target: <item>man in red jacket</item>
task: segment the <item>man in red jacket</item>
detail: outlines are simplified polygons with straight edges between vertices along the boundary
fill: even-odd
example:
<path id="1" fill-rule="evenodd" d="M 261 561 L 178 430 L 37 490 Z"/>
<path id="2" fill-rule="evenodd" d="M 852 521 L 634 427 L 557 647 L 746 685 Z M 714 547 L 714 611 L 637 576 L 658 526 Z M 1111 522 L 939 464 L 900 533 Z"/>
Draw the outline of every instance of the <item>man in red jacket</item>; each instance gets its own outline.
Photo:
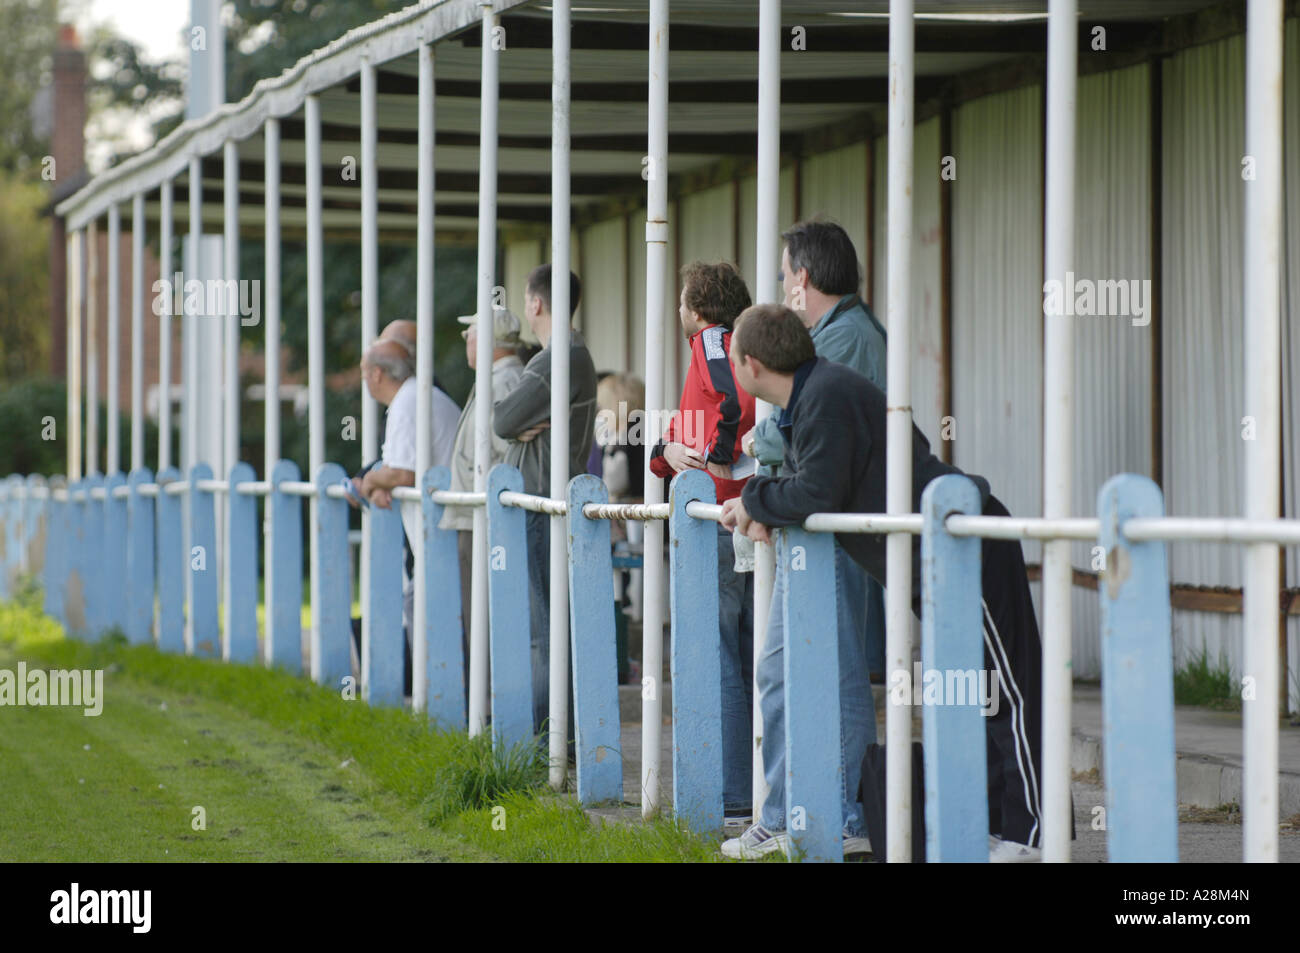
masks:
<path id="1" fill-rule="evenodd" d="M 752 302 L 738 270 L 729 263 L 710 264 L 697 261 L 683 267 L 679 315 L 693 354 L 678 409 L 660 443 L 651 452 L 650 471 L 666 479 L 687 468 L 706 469 L 714 481 L 719 504 L 738 496 L 754 468 L 754 461 L 742 452 L 739 438 L 755 425 L 755 399 L 737 385 L 728 356 L 733 322 Z M 721 641 L 723 789 L 725 815 L 734 823 L 743 823 L 752 813 L 752 750 L 753 572 L 736 572 L 731 532 L 718 526 L 719 621 Z"/>

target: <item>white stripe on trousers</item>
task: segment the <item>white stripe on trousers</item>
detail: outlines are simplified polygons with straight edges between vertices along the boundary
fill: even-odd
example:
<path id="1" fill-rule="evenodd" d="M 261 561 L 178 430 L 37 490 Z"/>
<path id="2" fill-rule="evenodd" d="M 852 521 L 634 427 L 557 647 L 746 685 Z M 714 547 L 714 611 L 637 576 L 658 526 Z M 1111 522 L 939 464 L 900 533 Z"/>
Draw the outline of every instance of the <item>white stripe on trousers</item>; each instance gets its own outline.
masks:
<path id="1" fill-rule="evenodd" d="M 1004 684 L 1009 688 L 1008 699 L 1012 704 L 1011 727 L 1016 743 L 1016 757 L 1025 790 L 1026 805 L 1035 821 L 1028 837 L 1031 845 L 1038 830 L 1040 819 L 1036 775 L 1024 721 L 1023 708 L 1024 704 L 1023 697 L 1013 676 L 1005 648 L 986 602 L 981 598 L 985 621 L 985 641 Z M 1009 694 L 1014 693 L 1014 700 Z"/>

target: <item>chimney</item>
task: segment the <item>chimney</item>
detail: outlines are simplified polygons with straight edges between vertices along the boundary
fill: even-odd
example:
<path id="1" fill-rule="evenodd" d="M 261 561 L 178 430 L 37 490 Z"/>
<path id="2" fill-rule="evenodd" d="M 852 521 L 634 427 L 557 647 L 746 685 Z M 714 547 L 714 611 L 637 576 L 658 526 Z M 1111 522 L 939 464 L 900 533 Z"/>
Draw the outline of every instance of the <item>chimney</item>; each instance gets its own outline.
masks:
<path id="1" fill-rule="evenodd" d="M 60 28 L 56 50 L 53 59 L 53 116 L 51 147 L 55 168 L 55 196 L 60 199 L 66 196 L 62 188 L 74 182 L 84 168 L 84 131 L 86 119 L 86 64 L 75 27 L 64 23 Z M 51 371 L 57 377 L 66 376 L 67 317 L 66 230 L 62 218 L 54 215 L 50 232 L 51 292 Z"/>

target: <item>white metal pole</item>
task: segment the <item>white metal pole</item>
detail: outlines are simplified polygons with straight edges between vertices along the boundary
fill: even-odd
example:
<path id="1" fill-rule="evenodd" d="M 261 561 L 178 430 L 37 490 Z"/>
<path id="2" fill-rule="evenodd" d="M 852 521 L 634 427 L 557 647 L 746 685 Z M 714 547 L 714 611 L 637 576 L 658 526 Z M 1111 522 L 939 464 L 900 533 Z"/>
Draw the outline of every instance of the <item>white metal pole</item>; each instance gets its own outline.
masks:
<path id="1" fill-rule="evenodd" d="M 755 303 L 777 302 L 777 273 L 781 250 L 779 243 L 780 101 L 781 0 L 761 0 L 759 9 L 757 203 Z M 753 708 L 753 807 L 755 821 L 769 792 L 762 754 L 763 722 L 757 677 L 758 663 L 764 651 L 775 572 L 774 548 L 769 544 L 756 544 L 753 626 L 754 663 Z M 765 401 L 756 401 L 756 423 L 772 413 L 772 405 Z"/>
<path id="2" fill-rule="evenodd" d="M 172 458 L 170 389 L 172 374 L 172 327 L 171 318 L 179 290 L 173 286 L 174 278 L 172 264 L 173 220 L 173 184 L 170 178 L 161 182 L 160 195 L 161 204 L 159 265 L 160 277 L 167 287 L 171 287 L 171 293 L 163 305 L 159 321 L 159 425 L 158 470 L 162 471 L 171 465 Z"/>
<path id="3" fill-rule="evenodd" d="M 108 209 L 109 234 L 107 258 L 107 282 L 106 383 L 106 457 L 105 474 L 110 475 L 120 472 L 120 403 L 119 399 L 120 321 L 120 207 L 114 202 Z"/>
<path id="4" fill-rule="evenodd" d="M 1244 235 L 1245 413 L 1256 421 L 1255 439 L 1245 441 L 1245 516 L 1250 519 L 1274 519 L 1280 516 L 1280 328 L 1282 166 L 1283 5 L 1280 0 L 1254 0 L 1248 5 L 1246 37 L 1246 154 L 1254 158 L 1256 175 L 1245 183 Z M 1243 677 L 1253 680 L 1253 694 L 1244 691 L 1243 718 L 1244 769 L 1242 798 L 1244 857 L 1246 862 L 1276 862 L 1278 858 L 1279 789 L 1278 664 L 1278 624 L 1279 550 L 1275 543 L 1252 543 L 1245 548 L 1243 570 Z"/>
<path id="5" fill-rule="evenodd" d="M 887 412 L 886 417 L 887 513 L 901 515 L 913 512 L 911 439 L 910 312 L 912 227 L 914 48 L 913 1 L 891 0 L 889 35 L 887 313 Z M 891 703 L 886 708 L 887 861 L 908 863 L 911 859 L 911 767 L 912 707 Z M 886 590 L 886 669 L 891 673 L 910 672 L 912 659 L 911 604 L 912 577 L 911 536 L 895 532 L 887 537 Z"/>
<path id="6" fill-rule="evenodd" d="M 667 174 L 668 44 L 669 0 L 651 0 L 649 11 L 648 90 L 648 136 L 646 250 L 645 379 L 646 397 L 645 446 L 655 446 L 660 438 L 660 411 L 664 406 L 664 381 L 663 332 L 665 320 L 665 283 L 667 276 L 668 209 Z M 644 528 L 643 587 L 642 816 L 647 819 L 658 814 L 660 804 L 663 642 L 663 521 L 648 521 Z M 649 453 L 646 454 L 645 503 L 652 505 L 664 502 L 662 479 L 649 472 Z"/>
<path id="7" fill-rule="evenodd" d="M 1042 857 L 1049 862 L 1069 862 L 1071 833 L 1071 598 L 1072 576 L 1070 540 L 1051 540 L 1044 543 L 1042 589 L 1043 736 L 1042 743 Z M 1063 280 L 1074 265 L 1075 148 L 1078 20 L 1076 0 L 1053 0 L 1049 3 L 1044 268 L 1046 280 Z M 1045 518 L 1066 518 L 1071 514 L 1074 380 L 1073 327 L 1069 315 L 1044 315 L 1043 513 Z"/>
<path id="8" fill-rule="evenodd" d="M 86 234 L 89 240 L 89 248 L 82 247 L 86 258 L 86 280 L 85 287 L 86 309 L 86 389 L 85 393 L 86 411 L 86 450 L 85 471 L 88 475 L 99 473 L 99 424 L 98 417 L 99 399 L 98 272 L 98 225 L 96 219 L 88 223 Z"/>
<path id="9" fill-rule="evenodd" d="M 280 457 L 280 403 L 279 399 L 281 318 L 280 309 L 280 127 L 278 119 L 272 118 L 265 123 L 264 176 L 265 191 L 264 210 L 264 249 L 265 327 L 264 366 L 265 382 L 263 480 L 270 480 L 272 472 Z M 271 653 L 277 637 L 273 630 L 273 614 L 270 609 L 274 575 L 274 531 L 269 505 L 265 508 L 264 531 L 264 592 L 266 637 L 264 641 L 265 662 L 269 666 L 273 661 Z"/>
<path id="10" fill-rule="evenodd" d="M 361 261 L 362 265 L 361 346 L 363 352 L 377 338 L 377 179 L 376 157 L 377 153 L 375 68 L 368 57 L 362 60 L 360 76 L 361 166 Z M 369 574 L 372 537 L 372 524 L 369 509 L 363 508 L 361 514 L 360 583 L 361 635 L 363 676 L 367 676 L 364 648 L 371 640 L 371 623 Z M 362 389 L 361 464 L 367 465 L 375 461 L 378 454 L 378 418 L 377 403 L 363 384 Z M 413 695 L 421 695 L 420 681 L 413 678 Z"/>
<path id="11" fill-rule="evenodd" d="M 317 470 L 325 461 L 324 418 L 324 366 L 323 261 L 320 101 L 313 93 L 305 98 L 305 147 L 307 202 L 308 375 L 309 397 L 309 479 L 314 481 Z M 321 574 L 317 520 L 318 499 L 313 496 L 310 503 L 310 582 L 311 614 L 310 641 L 312 678 L 318 680 L 322 667 L 321 628 L 319 615 Z"/>
<path id="12" fill-rule="evenodd" d="M 495 280 L 498 142 L 499 64 L 491 33 L 495 23 L 490 4 L 483 3 L 482 11 L 481 89 L 479 191 L 477 314 L 477 342 L 475 386 L 475 491 L 486 492 L 487 466 L 491 456 L 491 347 L 493 335 L 491 296 Z M 485 512 L 476 508 L 473 541 L 471 679 L 469 706 L 469 733 L 474 736 L 485 727 L 488 709 L 487 662 L 488 656 L 487 581 L 485 573 L 487 560 Z M 553 763 L 549 774 L 552 785 L 556 780 L 556 769 Z M 560 761 L 560 771 L 565 768 L 567 761 Z"/>
<path id="13" fill-rule="evenodd" d="M 419 81 L 418 118 L 417 334 L 416 341 L 417 410 L 416 419 L 416 484 L 417 488 L 431 464 L 431 435 L 435 321 L 434 307 L 435 209 L 435 102 L 433 46 L 421 42 L 418 54 Z M 428 594 L 425 585 L 425 555 L 423 546 L 416 546 L 414 556 L 414 591 L 412 649 L 413 685 L 413 708 L 417 711 L 426 711 L 428 686 L 426 678 L 428 651 L 425 626 Z M 363 118 L 363 147 L 367 135 L 374 137 L 374 105 L 371 101 L 371 127 L 367 132 Z M 366 234 L 363 222 L 363 244 L 369 240 L 378 245 L 375 236 Z M 370 203 L 363 188 L 363 213 Z M 370 220 L 372 232 L 375 226 L 375 212 L 372 206 Z M 373 171 L 368 181 L 373 192 L 375 180 Z M 372 75 L 370 92 L 373 99 L 375 86 Z M 374 250 L 370 267 L 375 268 Z"/>
<path id="14" fill-rule="evenodd" d="M 240 401 L 238 367 L 241 319 L 238 292 L 231 298 L 230 291 L 239 287 L 239 162 L 237 144 L 231 139 L 224 143 L 223 168 L 224 174 L 224 276 L 226 283 L 226 314 L 221 316 L 225 327 L 223 352 L 224 360 L 224 388 L 225 394 L 223 472 L 218 474 L 218 479 L 225 479 L 229 468 L 239 461 Z"/>
<path id="15" fill-rule="evenodd" d="M 68 481 L 80 480 L 82 472 L 81 428 L 81 388 L 82 378 L 81 355 L 81 316 L 83 300 L 82 261 L 86 233 L 84 229 L 67 234 L 66 252 L 68 289 L 67 300 L 67 332 L 68 347 L 66 362 L 68 385 L 66 410 L 68 421 L 66 470 Z"/>
<path id="16" fill-rule="evenodd" d="M 144 245 L 145 229 L 143 192 L 133 195 L 132 206 L 132 283 L 131 326 L 132 351 L 131 359 L 131 470 L 144 467 Z"/>
<path id="17" fill-rule="evenodd" d="M 569 0 L 552 0 L 553 39 L 552 130 L 552 217 L 551 346 L 552 351 L 550 497 L 565 499 L 569 480 L 570 426 L 570 260 L 570 71 L 571 17 Z M 567 731 L 569 704 L 569 637 L 567 531 L 565 516 L 552 516 L 550 534 L 550 634 L 549 696 L 551 781 L 562 780 L 567 768 Z"/>
<path id="18" fill-rule="evenodd" d="M 224 241 L 222 274 L 225 280 L 225 313 L 219 317 L 224 326 L 223 357 L 224 396 L 225 397 L 222 466 L 216 474 L 217 479 L 227 479 L 231 468 L 239 461 L 240 395 L 238 366 L 241 322 L 239 284 L 239 162 L 237 146 L 235 140 L 226 140 L 223 150 L 223 195 Z M 224 658 L 229 658 L 230 646 L 229 636 L 234 616 L 232 577 L 231 571 L 233 558 L 224 507 L 229 505 L 228 500 L 218 497 L 216 501 L 217 537 L 220 542 L 225 625 L 227 637 L 223 643 Z"/>
<path id="19" fill-rule="evenodd" d="M 197 315 L 187 313 L 183 303 L 182 310 L 184 362 L 183 382 L 185 426 L 184 431 L 184 469 L 186 477 L 199 458 L 198 409 L 198 338 Z M 189 159 L 189 240 L 186 283 L 198 278 L 200 265 L 200 248 L 202 240 L 202 202 L 201 157 L 196 155 Z M 185 296 L 182 290 L 181 298 L 184 303 Z"/>

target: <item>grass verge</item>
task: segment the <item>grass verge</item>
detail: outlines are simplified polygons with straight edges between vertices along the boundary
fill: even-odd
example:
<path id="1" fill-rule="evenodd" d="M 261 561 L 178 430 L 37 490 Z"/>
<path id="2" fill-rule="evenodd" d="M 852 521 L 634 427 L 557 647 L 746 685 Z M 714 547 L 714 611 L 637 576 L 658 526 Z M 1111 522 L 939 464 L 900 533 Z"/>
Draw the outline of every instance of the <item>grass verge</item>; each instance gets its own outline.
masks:
<path id="1" fill-rule="evenodd" d="M 1241 707 L 1241 698 L 1226 662 L 1221 661 L 1211 664 L 1206 650 L 1202 648 L 1201 652 L 1190 661 L 1188 665 L 1174 673 L 1174 699 L 1177 704 L 1201 705 L 1220 710 L 1240 711 Z"/>
<path id="2" fill-rule="evenodd" d="M 165 654 L 112 637 L 94 644 L 66 639 L 58 623 L 40 613 L 38 597 L 29 592 L 17 601 L 0 604 L 0 647 L 7 658 L 62 669 L 104 670 L 106 703 L 100 718 L 84 718 L 80 709 L 0 708 L 11 744 L 22 750 L 52 738 L 22 772 L 9 772 L 9 792 L 0 791 L 0 814 L 27 832 L 19 859 L 403 859 L 555 861 L 710 861 L 718 859 L 717 843 L 679 828 L 669 820 L 630 826 L 593 824 L 573 799 L 544 792 L 545 764 L 534 746 L 494 755 L 486 738 L 430 730 L 423 718 L 403 710 L 374 708 L 284 672 Z M 257 844 L 241 851 L 212 849 L 214 838 L 190 837 L 191 810 L 207 797 L 229 806 L 224 834 Z M 101 774 L 82 780 L 73 764 L 50 756 L 103 751 Z M 371 850 L 361 829 L 351 836 L 356 817 L 379 818 L 387 833 L 373 837 L 399 849 Z M 123 824 L 145 832 L 135 843 L 165 842 L 170 830 L 194 849 L 136 850 Z M 53 791 L 76 790 L 56 811 L 45 810 Z M 159 776 L 177 769 L 174 798 Z M 339 802 L 352 811 L 340 820 L 329 810 Z M 191 768 L 202 777 L 176 783 Z M 80 832 L 71 840 L 55 835 L 68 829 Z M 54 765 L 54 774 L 40 774 L 45 761 Z M 271 822 L 285 812 L 293 824 Z M 88 783 L 96 796 L 83 798 Z"/>

